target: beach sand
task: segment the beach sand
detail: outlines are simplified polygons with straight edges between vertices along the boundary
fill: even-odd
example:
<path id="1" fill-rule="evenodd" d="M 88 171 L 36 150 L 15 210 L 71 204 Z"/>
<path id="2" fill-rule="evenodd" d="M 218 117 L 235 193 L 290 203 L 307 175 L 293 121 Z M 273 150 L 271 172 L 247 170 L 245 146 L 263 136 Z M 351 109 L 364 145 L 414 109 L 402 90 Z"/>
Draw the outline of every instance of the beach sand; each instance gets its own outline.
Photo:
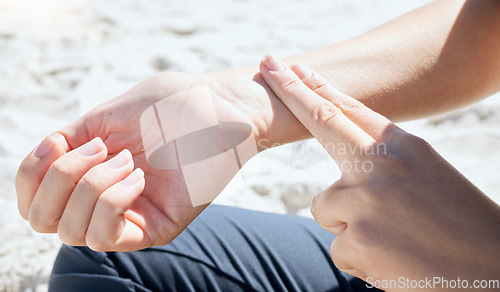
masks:
<path id="1" fill-rule="evenodd" d="M 312 6 L 310 1 L 291 0 L 275 0 L 271 4 L 266 0 L 239 1 L 217 0 L 204 2 L 193 0 L 151 1 L 125 0 L 102 1 L 52 0 L 0 0 L 0 205 L 3 209 L 0 213 L 0 291 L 46 291 L 48 276 L 60 242 L 56 235 L 35 234 L 17 212 L 14 184 L 15 173 L 23 157 L 40 142 L 43 137 L 68 123 L 94 106 L 119 94 L 140 81 L 158 72 L 167 70 L 201 73 L 241 66 L 257 64 L 266 52 L 286 56 L 317 48 L 355 36 L 430 1 L 427 0 L 388 1 L 376 0 L 316 0 Z M 339 171 L 316 141 L 306 141 L 269 150 L 259 155 L 261 173 L 251 186 L 236 193 L 225 193 L 217 203 L 265 211 L 310 216 L 308 205 L 313 196 L 339 178 Z M 496 202 L 500 202 L 500 181 L 497 176 L 500 165 L 500 102 L 497 95 L 464 109 L 437 117 L 400 124 L 403 128 L 427 140 L 447 159 Z"/>

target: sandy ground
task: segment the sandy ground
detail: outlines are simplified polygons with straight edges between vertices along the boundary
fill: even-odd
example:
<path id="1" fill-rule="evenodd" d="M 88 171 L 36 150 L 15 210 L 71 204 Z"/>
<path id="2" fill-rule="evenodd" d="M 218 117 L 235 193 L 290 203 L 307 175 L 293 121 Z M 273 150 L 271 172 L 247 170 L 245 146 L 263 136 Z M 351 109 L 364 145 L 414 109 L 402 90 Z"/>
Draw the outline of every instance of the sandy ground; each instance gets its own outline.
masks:
<path id="1" fill-rule="evenodd" d="M 317 0 L 313 2 L 297 0 L 267 0 L 237 1 L 222 0 L 210 1 L 182 0 L 161 1 L 117 0 L 108 1 L 48 0 L 0 0 L 0 207 L 0 291 L 47 291 L 46 281 L 60 243 L 57 236 L 35 234 L 18 214 L 15 201 L 14 178 L 16 170 L 23 157 L 46 135 L 103 101 L 115 96 L 143 79 L 160 71 L 168 70 L 201 73 L 239 66 L 256 64 L 267 51 L 282 56 L 291 55 L 352 37 L 430 1 L 427 0 L 388 1 L 376 0 Z M 496 201 L 500 203 L 500 181 L 498 175 L 500 160 L 500 102 L 497 96 L 465 109 L 438 117 L 402 124 L 404 128 L 426 139 L 447 159 Z M 270 150 L 260 155 L 261 174 L 251 187 L 220 199 L 219 203 L 279 213 L 290 213 L 309 216 L 308 205 L 313 195 L 339 178 L 339 171 L 316 142 L 307 141 Z"/>

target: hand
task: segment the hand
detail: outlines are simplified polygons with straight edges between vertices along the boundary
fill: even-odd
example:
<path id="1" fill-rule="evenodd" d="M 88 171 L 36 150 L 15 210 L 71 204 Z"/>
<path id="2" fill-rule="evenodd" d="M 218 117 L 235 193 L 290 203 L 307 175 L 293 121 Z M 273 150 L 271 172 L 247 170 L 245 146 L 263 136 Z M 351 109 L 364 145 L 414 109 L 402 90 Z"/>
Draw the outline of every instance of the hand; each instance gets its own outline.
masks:
<path id="1" fill-rule="evenodd" d="M 259 102 L 253 95 L 263 96 L 264 88 L 250 78 L 246 79 L 219 75 L 193 75 L 178 73 L 165 73 L 144 81 L 120 96 L 97 107 L 73 123 L 45 138 L 35 151 L 29 154 L 22 163 L 17 174 L 16 185 L 20 213 L 37 232 L 57 232 L 63 242 L 70 245 L 86 245 L 97 251 L 129 251 L 156 245 L 163 245 L 173 240 L 207 205 L 191 207 L 182 173 L 177 170 L 152 168 L 146 160 L 139 122 L 142 113 L 154 103 L 201 84 L 207 85 L 220 106 L 239 120 L 251 126 L 257 139 L 264 137 L 268 124 L 264 119 L 264 112 L 258 107 L 266 101 Z M 231 83 L 232 78 L 236 87 L 226 86 L 226 82 Z M 237 87 L 244 86 L 246 90 Z"/>
<path id="2" fill-rule="evenodd" d="M 303 65 L 297 64 L 290 69 L 280 60 L 270 55 L 261 62 L 260 68 L 263 78 L 281 100 L 333 157 L 342 172 L 341 178 L 313 200 L 311 207 L 312 214 L 320 225 L 337 236 L 331 247 L 331 257 L 339 269 L 389 290 L 398 290 L 384 287 L 384 280 L 397 280 L 401 277 L 414 280 L 436 277 L 443 277 L 448 280 L 465 279 L 497 279 L 500 272 L 500 248 L 500 208 L 442 158 L 423 140 L 407 133 L 382 116 L 374 112 L 358 101 L 336 90 L 319 75 Z"/>

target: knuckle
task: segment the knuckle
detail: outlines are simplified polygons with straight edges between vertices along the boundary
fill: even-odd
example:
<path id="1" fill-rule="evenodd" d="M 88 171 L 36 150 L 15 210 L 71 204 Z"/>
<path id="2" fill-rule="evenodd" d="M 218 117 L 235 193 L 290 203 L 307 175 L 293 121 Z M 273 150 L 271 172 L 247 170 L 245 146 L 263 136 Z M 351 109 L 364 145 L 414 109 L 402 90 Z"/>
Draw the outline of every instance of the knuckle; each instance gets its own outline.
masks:
<path id="1" fill-rule="evenodd" d="M 112 196 L 111 196 L 104 194 L 99 197 L 97 202 L 96 209 L 98 208 L 102 214 L 112 215 L 117 214 L 121 211 L 120 210 Z"/>
<path id="2" fill-rule="evenodd" d="M 327 202 L 330 197 L 331 200 L 331 196 L 335 196 L 336 193 L 340 191 L 344 188 L 341 181 L 337 181 L 325 190 L 314 196 L 312 200 L 310 205 L 310 209 L 311 213 L 320 226 L 325 227 L 329 226 L 328 221 L 327 214 L 328 206 L 324 206 L 329 202 Z"/>
<path id="3" fill-rule="evenodd" d="M 424 151 L 428 151 L 432 149 L 432 146 L 425 140 L 417 136 L 407 133 L 407 137 L 410 139 L 408 139 L 411 144 L 417 150 Z"/>
<path id="4" fill-rule="evenodd" d="M 402 152 L 406 152 L 411 153 L 417 151 L 427 151 L 433 148 L 431 146 L 428 142 L 421 138 L 412 134 L 408 133 L 402 133 L 404 134 L 397 135 L 396 141 L 395 141 L 398 149 Z"/>
<path id="5" fill-rule="evenodd" d="M 350 115 L 354 116 L 359 114 L 360 113 L 365 113 L 366 111 L 366 106 L 359 102 L 347 102 L 343 101 L 339 106 L 343 109 L 342 110 L 346 115 Z"/>
<path id="6" fill-rule="evenodd" d="M 437 154 L 429 143 L 423 139 L 408 133 L 400 135 L 396 140 L 391 141 L 387 144 L 383 143 L 379 143 L 377 151 L 374 156 L 379 165 L 383 165 L 385 170 L 389 172 L 395 178 L 400 178 L 408 175 L 422 165 L 420 162 L 422 158 L 435 156 Z"/>
<path id="7" fill-rule="evenodd" d="M 101 189 L 99 181 L 99 179 L 94 175 L 92 170 L 91 170 L 82 177 L 78 182 L 78 187 L 86 190 L 93 191 L 97 191 Z"/>
<path id="8" fill-rule="evenodd" d="M 317 219 L 320 217 L 321 217 L 322 209 L 323 204 L 324 206 L 323 197 L 325 196 L 324 192 L 325 191 L 321 192 L 315 196 L 313 198 L 310 205 L 310 210 L 313 216 Z"/>
<path id="9" fill-rule="evenodd" d="M 326 82 L 322 80 L 314 79 L 315 80 L 310 80 L 308 85 L 313 91 L 320 95 L 325 92 L 328 91 L 327 83 Z"/>
<path id="10" fill-rule="evenodd" d="M 320 194 L 319 194 L 315 196 L 314 196 L 311 202 L 310 209 L 310 210 L 312 214 L 316 220 L 317 221 L 318 221 L 319 213 L 320 204 L 319 203 L 320 197 L 319 199 Z"/>
<path id="11" fill-rule="evenodd" d="M 38 212 L 36 206 L 32 205 L 28 212 L 28 221 L 32 229 L 36 231 L 37 232 L 41 232 L 43 225 L 38 214 Z"/>
<path id="12" fill-rule="evenodd" d="M 40 223 L 35 220 L 34 220 L 30 218 L 29 223 L 31 228 L 35 231 L 41 233 L 43 232 L 43 228 Z"/>
<path id="13" fill-rule="evenodd" d="M 33 230 L 39 233 L 54 233 L 55 231 L 54 224 L 49 222 L 45 220 L 41 220 L 39 216 L 33 215 L 32 216 L 32 212 L 30 212 L 29 216 L 28 221 L 30 225 Z"/>
<path id="14" fill-rule="evenodd" d="M 292 92 L 296 90 L 299 85 L 301 81 L 298 79 L 294 78 L 294 79 L 284 81 L 282 85 L 283 90 L 286 92 Z"/>
<path id="15" fill-rule="evenodd" d="M 49 169 L 48 173 L 52 175 L 58 180 L 65 182 L 73 180 L 72 174 L 71 170 L 63 160 L 59 159 L 53 163 Z"/>
<path id="16" fill-rule="evenodd" d="M 28 181 L 32 179 L 33 174 L 33 170 L 32 165 L 25 160 L 25 161 L 22 162 L 18 169 L 18 171 L 16 177 L 16 183 L 18 184 L 22 182 L 20 181 Z"/>
<path id="17" fill-rule="evenodd" d="M 18 204 L 18 209 L 19 213 L 23 219 L 28 220 L 29 209 L 26 207 L 21 205 L 19 201 Z"/>
<path id="18" fill-rule="evenodd" d="M 91 240 L 87 239 L 86 241 L 86 245 L 92 250 L 96 252 L 105 252 L 110 250 L 107 245 L 102 242 L 103 241 L 95 240 Z"/>
<path id="19" fill-rule="evenodd" d="M 336 267 L 341 270 L 345 270 L 350 269 L 350 267 L 345 257 L 346 252 L 341 248 L 340 242 L 340 238 L 336 237 L 338 238 L 335 238 L 330 247 L 330 255 Z"/>
<path id="20" fill-rule="evenodd" d="M 16 176 L 15 181 L 15 187 L 18 200 L 18 210 L 21 216 L 26 220 L 28 219 L 29 208 L 31 203 L 31 201 L 35 191 L 33 187 L 36 180 L 32 177 L 31 170 L 26 167 L 22 165 L 19 169 Z"/>
<path id="21" fill-rule="evenodd" d="M 318 122 L 321 123 L 326 123 L 340 114 L 341 114 L 341 111 L 336 107 L 333 104 L 325 102 L 315 106 L 313 112 L 313 120 Z"/>
<path id="22" fill-rule="evenodd" d="M 324 208 L 325 208 L 324 204 L 321 202 L 321 195 L 316 195 L 313 199 L 311 203 L 310 210 L 314 218 L 321 227 L 325 228 L 329 225 L 327 216 L 326 216 Z"/>
<path id="23" fill-rule="evenodd" d="M 88 247 L 94 251 L 99 252 L 103 252 L 111 250 L 111 245 L 106 237 L 89 231 L 86 236 L 85 238 L 85 242 Z"/>
<path id="24" fill-rule="evenodd" d="M 64 225 L 59 224 L 58 229 L 58 236 L 61 241 L 65 244 L 67 245 L 74 246 L 81 245 L 84 241 L 83 237 L 77 234 L 76 233 L 72 228 Z"/>

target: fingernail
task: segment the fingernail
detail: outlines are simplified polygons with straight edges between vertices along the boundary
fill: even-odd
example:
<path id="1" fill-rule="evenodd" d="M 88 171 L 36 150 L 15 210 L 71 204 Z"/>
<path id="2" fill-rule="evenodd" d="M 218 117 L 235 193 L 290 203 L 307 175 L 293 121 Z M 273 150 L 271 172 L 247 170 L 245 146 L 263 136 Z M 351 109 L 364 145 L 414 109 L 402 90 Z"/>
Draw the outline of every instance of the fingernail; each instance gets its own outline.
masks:
<path id="1" fill-rule="evenodd" d="M 271 54 L 266 54 L 264 57 L 264 63 L 267 68 L 271 71 L 278 72 L 284 71 L 285 70 L 285 66 L 284 63 L 273 55 Z"/>
<path id="2" fill-rule="evenodd" d="M 51 150 L 53 146 L 54 143 L 50 136 L 46 136 L 32 154 L 38 158 L 42 158 L 48 154 Z"/>
<path id="3" fill-rule="evenodd" d="M 89 142 L 78 148 L 78 153 L 84 156 L 92 156 L 102 151 L 103 147 L 103 142 L 101 138 L 97 137 L 95 138 Z"/>
<path id="4" fill-rule="evenodd" d="M 142 169 L 138 168 L 135 170 L 120 183 L 124 185 L 125 186 L 132 186 L 136 184 L 140 181 L 141 181 L 144 176 L 144 173 Z"/>
<path id="5" fill-rule="evenodd" d="M 300 63 L 295 63 L 291 68 L 295 73 L 301 80 L 308 78 L 311 76 L 312 76 L 312 71 L 310 70 L 305 66 Z"/>
<path id="6" fill-rule="evenodd" d="M 129 163 L 132 157 L 130 151 L 129 151 L 126 149 L 122 151 L 117 155 L 116 156 L 109 160 L 108 165 L 110 168 L 117 169 L 123 167 Z"/>

